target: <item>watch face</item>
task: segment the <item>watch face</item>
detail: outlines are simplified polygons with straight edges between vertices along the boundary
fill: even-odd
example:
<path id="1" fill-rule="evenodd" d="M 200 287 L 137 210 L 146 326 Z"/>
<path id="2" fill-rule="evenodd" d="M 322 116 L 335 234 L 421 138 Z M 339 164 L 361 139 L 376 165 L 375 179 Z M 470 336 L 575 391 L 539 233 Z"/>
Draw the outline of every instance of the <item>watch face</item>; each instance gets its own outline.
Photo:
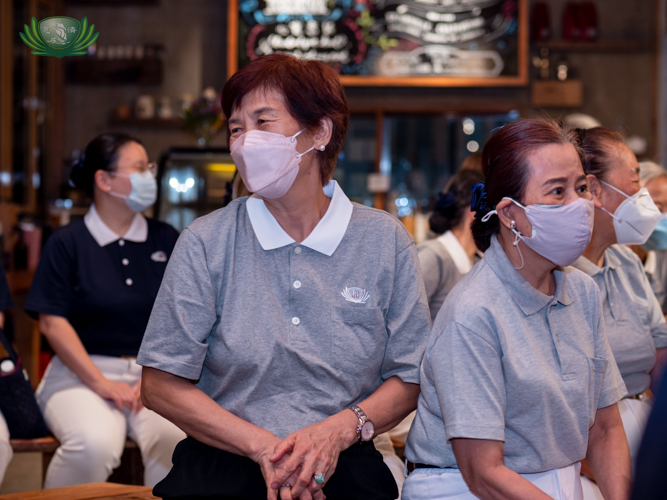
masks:
<path id="1" fill-rule="evenodd" d="M 373 423 L 369 421 L 367 421 L 362 427 L 361 434 L 361 438 L 365 441 L 369 441 L 373 438 L 375 430 L 374 427 Z"/>

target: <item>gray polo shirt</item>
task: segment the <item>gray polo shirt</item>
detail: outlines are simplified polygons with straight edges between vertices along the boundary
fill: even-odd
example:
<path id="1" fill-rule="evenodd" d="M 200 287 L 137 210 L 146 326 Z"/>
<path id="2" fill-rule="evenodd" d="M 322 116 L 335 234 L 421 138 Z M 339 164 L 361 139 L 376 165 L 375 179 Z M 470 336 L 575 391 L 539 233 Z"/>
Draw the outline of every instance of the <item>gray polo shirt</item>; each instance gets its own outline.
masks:
<path id="1" fill-rule="evenodd" d="M 454 468 L 458 466 L 449 441 L 453 437 L 504 441 L 505 465 L 519 473 L 536 473 L 570 465 L 586 456 L 588 430 L 594 422 L 596 409 L 614 404 L 625 395 L 625 388 L 605 336 L 598 289 L 593 281 L 583 273 L 571 268 L 555 270 L 556 292 L 554 296 L 544 295 L 529 284 L 514 268 L 495 237 L 483 258 L 456 286 L 446 300 L 435 322 L 421 367 L 421 389 L 416 416 L 407 440 L 406 455 L 410 461 Z"/>
<path id="2" fill-rule="evenodd" d="M 402 224 L 386 213 L 351 202 L 334 181 L 324 189 L 332 199 L 326 214 L 306 240 L 299 244 L 285 233 L 259 197 L 243 198 L 192 223 L 180 236 L 168 265 L 138 357 L 138 363 L 197 381 L 197 386 L 232 414 L 270 431 L 282 438 L 294 431 L 320 421 L 371 395 L 386 378 L 397 376 L 407 383 L 419 383 L 419 367 L 430 328 L 430 317 L 414 244 Z"/>
<path id="3" fill-rule="evenodd" d="M 624 246 L 612 245 L 604 253 L 603 269 L 597 266 L 584 257 L 580 257 L 573 265 L 593 278 L 599 287 L 602 300 L 604 316 L 609 343 L 630 395 L 641 393 L 650 387 L 650 372 L 656 364 L 656 348 L 667 347 L 667 325 L 660 305 L 645 274 L 640 260 L 633 251 Z"/>
<path id="4" fill-rule="evenodd" d="M 472 264 L 465 251 L 452 233 L 450 231 L 435 239 L 424 242 L 418 246 L 417 250 L 426 291 L 432 320 L 434 321 L 446 297 L 456 284 L 470 269 Z"/>

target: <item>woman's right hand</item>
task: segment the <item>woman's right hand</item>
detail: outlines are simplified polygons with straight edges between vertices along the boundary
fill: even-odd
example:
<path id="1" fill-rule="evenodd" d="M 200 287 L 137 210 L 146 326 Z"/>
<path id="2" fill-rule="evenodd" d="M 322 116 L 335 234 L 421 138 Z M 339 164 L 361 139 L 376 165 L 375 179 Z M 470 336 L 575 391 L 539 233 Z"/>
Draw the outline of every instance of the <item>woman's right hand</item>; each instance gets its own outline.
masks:
<path id="1" fill-rule="evenodd" d="M 112 400 L 120 410 L 127 408 L 131 410 L 135 409 L 137 397 L 132 387 L 126 383 L 116 382 L 110 380 L 103 377 L 91 385 L 91 389 L 98 395 L 104 399 Z"/>

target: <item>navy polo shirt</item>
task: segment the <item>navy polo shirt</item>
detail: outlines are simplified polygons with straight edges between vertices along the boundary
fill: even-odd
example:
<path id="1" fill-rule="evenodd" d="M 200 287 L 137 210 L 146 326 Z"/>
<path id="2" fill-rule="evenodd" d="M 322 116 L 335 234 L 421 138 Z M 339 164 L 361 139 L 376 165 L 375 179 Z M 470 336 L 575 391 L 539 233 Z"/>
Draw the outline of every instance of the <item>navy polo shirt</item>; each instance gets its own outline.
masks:
<path id="1" fill-rule="evenodd" d="M 54 232 L 46 244 L 26 302 L 25 311 L 36 320 L 40 313 L 64 317 L 69 320 L 89 354 L 113 356 L 136 356 L 170 255 L 178 237 L 177 231 L 166 223 L 143 218 L 139 213 L 125 236 L 121 238 L 111 232 L 101 220 L 92 206 L 84 221 L 76 221 Z"/>
<path id="2" fill-rule="evenodd" d="M 14 305 L 9 287 L 6 278 L 4 271 L 0 267 L 0 312 L 10 309 L 14 307 Z"/>

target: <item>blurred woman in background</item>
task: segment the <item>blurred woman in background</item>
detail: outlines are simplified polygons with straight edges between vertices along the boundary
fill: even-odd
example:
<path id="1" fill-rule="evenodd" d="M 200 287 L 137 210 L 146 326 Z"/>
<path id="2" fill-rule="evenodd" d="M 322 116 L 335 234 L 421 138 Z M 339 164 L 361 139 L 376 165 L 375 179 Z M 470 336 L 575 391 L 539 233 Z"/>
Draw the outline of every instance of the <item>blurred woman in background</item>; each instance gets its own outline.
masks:
<path id="1" fill-rule="evenodd" d="M 587 130 L 577 130 L 581 146 L 585 153 L 584 169 L 588 175 L 590 190 L 597 203 L 592 238 L 583 255 L 573 265 L 593 278 L 601 291 L 605 327 L 611 348 L 628 391 L 628 396 L 618 403 L 633 462 L 636 455 L 651 407 L 650 389 L 657 386 L 667 354 L 667 325 L 660 305 L 652 289 L 639 258 L 626 245 L 642 245 L 646 243 L 661 218 L 660 211 L 656 206 L 646 188 L 640 186 L 640 169 L 635 156 L 625 144 L 621 135 L 602 126 Z M 586 498 L 600 498 L 594 484 L 584 480 L 584 491 Z"/>
<path id="2" fill-rule="evenodd" d="M 433 322 L 447 295 L 458 281 L 471 269 L 477 249 L 472 235 L 471 224 L 474 219 L 474 215 L 470 208 L 473 186 L 483 181 L 483 175 L 475 170 L 463 169 L 453 175 L 438 198 L 429 222 L 431 231 L 441 236 L 420 244 L 417 249 Z"/>
<path id="3" fill-rule="evenodd" d="M 664 312 L 667 304 L 667 246 L 667 172 L 662 166 L 650 161 L 639 162 L 640 170 L 639 174 L 640 180 L 640 186 L 647 189 L 656 206 L 661 213 L 661 218 L 653 232 L 645 244 L 631 246 L 642 262 L 647 276 L 658 301 Z"/>
<path id="4" fill-rule="evenodd" d="M 186 436 L 172 423 L 142 406 L 140 395 L 141 367 L 136 364 L 136 358 L 165 269 L 179 234 L 170 226 L 144 217 L 140 212 L 152 206 L 156 197 L 155 169 L 139 140 L 123 134 L 103 134 L 91 141 L 85 151 L 85 157 L 73 167 L 71 178 L 75 186 L 86 191 L 94 202 L 85 217 L 58 230 L 47 241 L 24 308 L 39 324 L 55 354 L 35 394 L 48 426 L 61 444 L 50 463 L 45 480 L 45 488 L 104 481 L 119 464 L 127 435 L 136 442 L 141 452 L 145 468 L 145 485 L 155 485 L 171 469 L 171 457 L 176 444 Z"/>

